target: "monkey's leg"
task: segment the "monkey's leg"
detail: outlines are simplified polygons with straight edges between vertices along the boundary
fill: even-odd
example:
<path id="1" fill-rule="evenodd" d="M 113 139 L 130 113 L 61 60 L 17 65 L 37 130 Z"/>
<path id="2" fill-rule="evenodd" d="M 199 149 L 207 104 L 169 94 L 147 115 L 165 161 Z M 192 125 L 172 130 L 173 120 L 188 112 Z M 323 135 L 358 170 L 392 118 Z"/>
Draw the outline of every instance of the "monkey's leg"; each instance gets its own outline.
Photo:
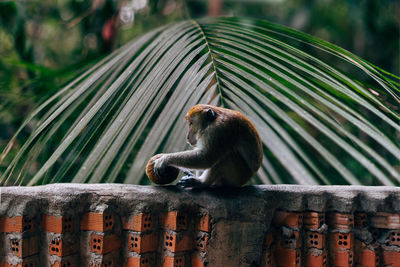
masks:
<path id="1" fill-rule="evenodd" d="M 202 178 L 205 173 L 209 170 L 205 170 L 201 176 L 197 178 L 194 176 L 186 176 L 182 177 L 178 183 L 177 182 L 177 186 L 184 187 L 194 187 L 198 188 L 201 187 L 205 187 L 209 185 L 202 182 Z"/>

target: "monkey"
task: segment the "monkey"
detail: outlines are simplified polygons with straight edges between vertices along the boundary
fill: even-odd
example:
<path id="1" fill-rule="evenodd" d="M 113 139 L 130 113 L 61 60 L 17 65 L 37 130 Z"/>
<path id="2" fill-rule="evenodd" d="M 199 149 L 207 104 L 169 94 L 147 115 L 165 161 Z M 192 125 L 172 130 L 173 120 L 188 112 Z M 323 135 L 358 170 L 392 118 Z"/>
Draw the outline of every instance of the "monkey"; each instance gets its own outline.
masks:
<path id="1" fill-rule="evenodd" d="M 155 173 L 158 177 L 162 177 L 164 173 L 174 173 L 172 168 L 177 168 L 183 170 L 188 175 L 181 178 L 177 185 L 184 187 L 232 186 L 233 187 L 239 187 L 247 183 L 260 167 L 263 155 L 263 149 L 260 137 L 253 123 L 240 112 L 230 109 L 203 104 L 199 104 L 190 108 L 185 118 L 188 124 L 187 141 L 194 149 L 180 152 L 154 155 L 150 160 L 146 172 L 151 180 L 150 174 Z M 187 169 L 192 170 L 203 170 L 202 174 L 196 178 L 191 172 L 186 171 Z M 166 183 L 172 182 L 178 175 L 174 174 L 175 176 L 169 179 Z"/>

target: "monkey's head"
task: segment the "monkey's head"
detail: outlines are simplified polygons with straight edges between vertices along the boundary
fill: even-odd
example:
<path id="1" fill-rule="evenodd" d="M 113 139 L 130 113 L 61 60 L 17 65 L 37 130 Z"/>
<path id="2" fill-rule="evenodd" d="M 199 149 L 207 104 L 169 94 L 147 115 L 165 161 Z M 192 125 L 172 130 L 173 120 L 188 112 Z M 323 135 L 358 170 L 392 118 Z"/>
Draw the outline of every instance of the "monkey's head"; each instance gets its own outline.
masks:
<path id="1" fill-rule="evenodd" d="M 215 121 L 217 114 L 213 106 L 209 105 L 200 104 L 194 106 L 190 109 L 188 113 L 185 117 L 188 123 L 189 129 L 187 135 L 187 140 L 190 145 L 195 146 L 199 146 L 198 141 L 201 137 L 202 131 Z"/>

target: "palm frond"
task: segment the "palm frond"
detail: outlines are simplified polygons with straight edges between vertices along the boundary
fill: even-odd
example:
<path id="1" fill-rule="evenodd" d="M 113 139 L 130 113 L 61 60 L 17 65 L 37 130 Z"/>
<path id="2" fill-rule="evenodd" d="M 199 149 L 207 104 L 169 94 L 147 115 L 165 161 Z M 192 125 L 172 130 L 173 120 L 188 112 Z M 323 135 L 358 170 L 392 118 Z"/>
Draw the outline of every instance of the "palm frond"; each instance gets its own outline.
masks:
<path id="1" fill-rule="evenodd" d="M 197 103 L 211 103 L 241 111 L 253 121 L 263 139 L 264 159 L 255 181 L 261 183 L 340 184 L 400 185 L 400 79 L 339 47 L 301 32 L 264 21 L 236 18 L 207 18 L 182 22 L 157 29 L 122 47 L 87 71 L 37 108 L 25 122 L 1 155 L 0 160 L 6 158 L 11 145 L 26 125 L 37 121 L 36 127 L 0 178 L 2 184 L 38 184 L 56 182 L 115 182 L 140 183 L 144 177 L 144 168 L 149 158 L 155 153 L 179 151 L 187 148 L 185 144 L 186 125 L 183 118 L 189 107 Z"/>

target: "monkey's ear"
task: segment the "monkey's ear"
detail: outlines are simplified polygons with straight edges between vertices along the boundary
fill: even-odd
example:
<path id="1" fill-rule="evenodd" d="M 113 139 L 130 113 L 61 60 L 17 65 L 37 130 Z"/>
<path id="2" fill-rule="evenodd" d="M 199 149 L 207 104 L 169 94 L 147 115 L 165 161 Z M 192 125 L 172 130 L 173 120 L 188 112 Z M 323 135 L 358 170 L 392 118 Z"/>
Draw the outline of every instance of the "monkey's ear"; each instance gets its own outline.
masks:
<path id="1" fill-rule="evenodd" d="M 205 117 L 207 121 L 211 122 L 212 121 L 216 118 L 216 114 L 215 113 L 212 109 L 208 109 L 206 112 L 206 117 Z"/>

